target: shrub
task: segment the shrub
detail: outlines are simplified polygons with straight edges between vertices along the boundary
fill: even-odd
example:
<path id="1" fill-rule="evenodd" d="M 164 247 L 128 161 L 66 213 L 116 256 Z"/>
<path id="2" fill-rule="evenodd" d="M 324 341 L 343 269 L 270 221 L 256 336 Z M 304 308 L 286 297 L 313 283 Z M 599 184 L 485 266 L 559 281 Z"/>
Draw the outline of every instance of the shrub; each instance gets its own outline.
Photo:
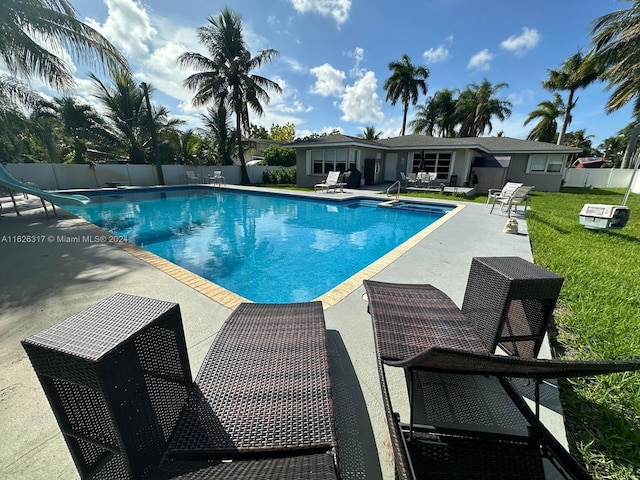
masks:
<path id="1" fill-rule="evenodd" d="M 263 155 L 265 163 L 269 166 L 278 166 L 291 167 L 296 164 L 296 150 L 273 144 L 263 150 Z"/>
<path id="2" fill-rule="evenodd" d="M 281 169 L 270 171 L 265 171 L 263 174 L 263 180 L 265 184 L 296 184 L 296 168 L 287 168 L 285 169 Z"/>

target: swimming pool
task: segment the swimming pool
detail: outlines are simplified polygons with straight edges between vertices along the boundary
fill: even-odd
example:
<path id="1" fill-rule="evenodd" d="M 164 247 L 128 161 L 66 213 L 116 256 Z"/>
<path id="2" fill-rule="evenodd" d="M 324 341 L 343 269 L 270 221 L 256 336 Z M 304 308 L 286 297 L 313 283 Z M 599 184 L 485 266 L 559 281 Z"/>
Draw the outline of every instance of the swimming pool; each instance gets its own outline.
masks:
<path id="1" fill-rule="evenodd" d="M 93 202 L 82 207 L 65 206 L 68 211 L 192 272 L 252 301 L 267 303 L 309 301 L 321 296 L 445 215 L 454 206 L 434 206 L 417 211 L 409 209 L 380 208 L 381 201 L 364 199 L 334 201 L 294 196 L 208 188 L 133 190 L 125 189 L 104 193 L 86 192 Z"/>

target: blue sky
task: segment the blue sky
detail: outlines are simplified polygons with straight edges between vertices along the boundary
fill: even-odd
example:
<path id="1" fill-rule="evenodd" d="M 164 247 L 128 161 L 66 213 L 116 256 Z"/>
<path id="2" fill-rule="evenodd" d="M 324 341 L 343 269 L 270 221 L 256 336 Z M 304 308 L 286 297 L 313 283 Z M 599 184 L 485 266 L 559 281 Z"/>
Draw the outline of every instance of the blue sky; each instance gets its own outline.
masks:
<path id="1" fill-rule="evenodd" d="M 627 2 L 616 0 L 541 0 L 526 2 L 507 0 L 430 0 L 426 1 L 304 0 L 236 0 L 231 3 L 195 0 L 74 0 L 80 18 L 98 29 L 127 56 L 138 80 L 150 83 L 156 90 L 153 100 L 168 107 L 172 116 L 183 119 L 188 127 L 198 127 L 201 110 L 190 106 L 192 95 L 180 85 L 189 73 L 176 67 L 175 60 L 184 51 L 204 51 L 197 41 L 196 30 L 227 6 L 243 17 L 245 38 L 252 53 L 269 47 L 281 54 L 259 73 L 279 83 L 283 89 L 281 96 L 273 92 L 264 117 L 251 116 L 251 122 L 268 128 L 273 124 L 293 123 L 299 136 L 337 129 L 348 135 L 360 134 L 364 126 L 372 125 L 386 137 L 399 135 L 403 107 L 385 102 L 384 82 L 390 74 L 388 63 L 407 53 L 414 64 L 426 66 L 431 72 L 427 80 L 428 96 L 443 88 L 463 88 L 486 78 L 494 84 L 508 83 L 499 95 L 513 102 L 513 114 L 504 122 L 494 122 L 492 136 L 502 130 L 505 136 L 524 139 L 536 122 L 523 127 L 523 122 L 539 102 L 552 99 L 552 94 L 540 87 L 549 69 L 557 69 L 571 54 L 589 49 L 591 23 L 602 14 L 629 7 Z M 578 93 L 579 98 L 569 130 L 586 129 L 587 135 L 594 135 L 594 145 L 615 134 L 631 121 L 630 106 L 608 115 L 603 112 L 608 96 L 604 84 L 598 83 Z M 77 96 L 92 102 L 91 83 L 84 77 L 83 67 L 79 66 Z"/>

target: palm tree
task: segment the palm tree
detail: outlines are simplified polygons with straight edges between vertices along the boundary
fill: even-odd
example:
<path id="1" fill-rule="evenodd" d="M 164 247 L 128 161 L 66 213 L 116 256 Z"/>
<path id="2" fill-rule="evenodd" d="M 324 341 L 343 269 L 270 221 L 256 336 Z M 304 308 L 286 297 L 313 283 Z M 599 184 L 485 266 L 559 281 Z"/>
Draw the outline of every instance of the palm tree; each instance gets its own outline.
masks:
<path id="1" fill-rule="evenodd" d="M 226 7 L 217 18 L 209 17 L 209 25 L 202 27 L 198 30 L 199 41 L 208 49 L 210 58 L 198 53 L 190 52 L 183 53 L 178 59 L 178 64 L 184 68 L 195 69 L 197 73 L 190 75 L 183 83 L 189 89 L 196 92 L 192 101 L 195 106 L 202 106 L 213 100 L 217 103 L 218 111 L 223 104 L 229 111 L 236 112 L 236 139 L 242 174 L 242 184 L 250 183 L 245 161 L 242 143 L 242 129 L 248 132 L 250 128 L 249 117 L 249 108 L 259 115 L 263 114 L 262 102 L 267 103 L 271 100 L 267 91 L 271 89 L 280 94 L 281 88 L 276 82 L 250 72 L 269 62 L 279 53 L 272 49 L 260 51 L 256 56 L 252 56 L 243 39 L 243 27 L 241 18 Z"/>
<path id="2" fill-rule="evenodd" d="M 427 87 L 426 80 L 429 75 L 429 71 L 426 67 L 412 65 L 410 58 L 407 54 L 403 54 L 400 61 L 393 61 L 388 64 L 388 67 L 392 72 L 391 76 L 386 80 L 383 87 L 387 91 L 386 100 L 391 102 L 392 106 L 396 104 L 398 100 L 401 100 L 403 107 L 403 117 L 401 135 L 404 136 L 406 128 L 408 108 L 410 103 L 415 106 L 418 101 L 420 92 L 426 95 L 427 91 Z"/>
<path id="3" fill-rule="evenodd" d="M 378 140 L 383 132 L 376 132 L 375 127 L 373 126 L 367 126 L 363 128 L 363 132 L 360 134 L 358 134 L 358 137 L 363 138 L 369 140 Z"/>
<path id="4" fill-rule="evenodd" d="M 185 131 L 175 131 L 175 139 L 177 144 L 176 153 L 177 161 L 182 164 L 194 164 L 198 158 L 198 154 L 203 141 L 203 140 L 194 129 L 188 129 Z"/>
<path id="5" fill-rule="evenodd" d="M 101 134 L 104 130 L 104 120 L 91 106 L 79 103 L 73 98 L 69 96 L 65 96 L 55 99 L 53 103 L 47 103 L 35 113 L 35 117 L 52 117 L 56 118 L 61 122 L 64 133 L 71 138 L 71 143 L 70 147 L 73 154 L 73 163 L 86 163 L 85 154 L 87 150 L 87 143 L 93 140 L 100 138 Z"/>
<path id="6" fill-rule="evenodd" d="M 458 90 L 443 89 L 436 92 L 433 96 L 428 98 L 425 104 L 417 106 L 417 112 L 409 125 L 413 129 L 414 133 L 423 133 L 430 136 L 455 137 L 455 131 L 456 121 L 455 112 L 456 100 L 454 96 Z"/>
<path id="7" fill-rule="evenodd" d="M 503 121 L 511 115 L 511 102 L 501 99 L 495 97 L 498 90 L 508 87 L 508 83 L 500 83 L 493 85 L 485 78 L 481 84 L 471 84 L 464 89 L 460 94 L 456 103 L 456 113 L 460 124 L 459 137 L 470 137 L 481 136 L 487 129 L 489 134 L 493 127 L 491 121 L 494 116 Z"/>
<path id="8" fill-rule="evenodd" d="M 557 145 L 563 144 L 566 131 L 571 120 L 571 111 L 575 106 L 578 99 L 574 99 L 575 92 L 581 88 L 585 88 L 596 80 L 599 75 L 599 71 L 596 67 L 596 62 L 589 56 L 585 56 L 581 52 L 577 52 L 568 58 L 562 65 L 560 70 L 548 70 L 549 78 L 542 82 L 543 87 L 553 92 L 567 90 L 570 92 L 566 103 L 561 130 L 558 136 Z"/>
<path id="9" fill-rule="evenodd" d="M 589 157 L 600 156 L 602 153 L 593 147 L 592 142 L 594 135 L 586 135 L 586 129 L 581 129 L 576 131 L 570 131 L 566 133 L 564 144 L 565 145 L 582 149 L 582 152 L 569 155 L 567 162 L 567 165 L 571 165 L 577 158 L 584 157 Z"/>
<path id="10" fill-rule="evenodd" d="M 79 20 L 75 10 L 67 0 L 3 0 L 0 4 L 0 56 L 13 78 L 20 77 L 28 80 L 35 75 L 53 88 L 64 89 L 74 85 L 73 73 L 70 66 L 59 56 L 61 50 L 75 60 L 85 61 L 91 65 L 105 65 L 110 72 L 120 69 L 128 69 L 127 62 L 112 44 L 96 31 Z M 29 94 L 15 89 L 16 84 L 8 77 L 2 76 L 0 80 L 0 95 L 20 103 Z"/>
<path id="11" fill-rule="evenodd" d="M 527 137 L 527 140 L 533 140 L 552 143 L 555 139 L 557 132 L 557 118 L 565 114 L 565 109 L 564 102 L 559 94 L 555 92 L 553 101 L 543 101 L 538 104 L 538 108 L 531 112 L 524 122 L 525 126 L 535 119 L 540 119 L 539 121 Z"/>
<path id="12" fill-rule="evenodd" d="M 640 0 L 634 0 L 629 8 L 612 12 L 596 19 L 591 30 L 594 58 L 602 70 L 601 78 L 608 81 L 608 88 L 613 91 L 605 107 L 608 113 L 615 111 L 633 100 L 633 114 L 640 114 L 640 49 Z"/>
<path id="13" fill-rule="evenodd" d="M 111 137 L 128 156 L 131 163 L 145 163 L 151 143 L 153 128 L 158 137 L 162 136 L 165 130 L 170 129 L 183 122 L 168 118 L 168 110 L 164 107 L 152 107 L 151 115 L 149 115 L 145 90 L 152 94 L 153 88 L 148 85 L 142 86 L 135 83 L 131 74 L 127 72 L 122 71 L 113 75 L 113 86 L 105 85 L 99 78 L 92 74 L 90 76 L 96 88 L 95 97 L 102 103 L 106 111 L 105 115 L 111 122 L 112 130 Z"/>
<path id="14" fill-rule="evenodd" d="M 628 9 L 615 11 L 600 17 L 594 22 L 592 30 L 593 55 L 601 71 L 601 78 L 608 82 L 608 89 L 613 91 L 605 106 L 605 112 L 610 113 L 617 110 L 628 103 L 633 101 L 633 116 L 637 119 L 640 115 L 640 28 L 640 0 L 634 0 L 632 4 Z M 633 156 L 633 148 L 627 148 L 623 157 L 620 168 L 624 169 L 629 167 L 630 160 Z M 640 124 L 636 124 L 630 138 L 636 138 L 640 129 Z"/>
<path id="15" fill-rule="evenodd" d="M 217 109 L 209 107 L 206 114 L 200 115 L 205 127 L 202 131 L 209 139 L 214 151 L 217 162 L 223 165 L 229 165 L 233 164 L 232 156 L 235 151 L 234 144 L 235 144 L 228 120 L 228 112 L 223 104 Z"/>

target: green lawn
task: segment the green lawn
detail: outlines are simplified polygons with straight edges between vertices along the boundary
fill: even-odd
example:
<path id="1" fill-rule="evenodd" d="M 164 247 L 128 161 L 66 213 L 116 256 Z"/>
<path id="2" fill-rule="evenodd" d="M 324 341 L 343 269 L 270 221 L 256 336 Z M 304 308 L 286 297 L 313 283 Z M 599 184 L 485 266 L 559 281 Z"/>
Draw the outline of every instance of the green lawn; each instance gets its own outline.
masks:
<path id="1" fill-rule="evenodd" d="M 532 195 L 531 208 L 527 221 L 535 263 L 566 277 L 556 311 L 557 339 L 554 345 L 558 357 L 577 359 L 640 359 L 640 197 L 632 194 L 627 203 L 631 210 L 631 220 L 623 230 L 591 231 L 579 225 L 579 212 L 585 203 L 621 204 L 624 193 L 622 189 L 564 189 L 559 193 L 536 193 Z M 625 373 L 561 383 L 561 395 L 572 450 L 596 478 L 640 479 L 640 373 Z"/>

